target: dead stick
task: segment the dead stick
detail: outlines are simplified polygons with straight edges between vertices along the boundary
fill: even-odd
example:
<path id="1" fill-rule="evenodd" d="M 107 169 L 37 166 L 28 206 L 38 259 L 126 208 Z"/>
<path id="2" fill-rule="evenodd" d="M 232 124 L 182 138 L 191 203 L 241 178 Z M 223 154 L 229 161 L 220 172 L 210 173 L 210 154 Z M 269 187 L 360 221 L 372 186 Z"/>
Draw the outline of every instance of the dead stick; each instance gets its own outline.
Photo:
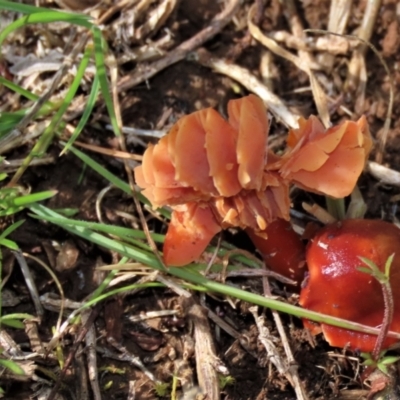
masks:
<path id="1" fill-rule="evenodd" d="M 281 339 L 282 343 L 287 359 L 287 366 L 288 368 L 285 375 L 288 380 L 292 386 L 295 392 L 297 400 L 307 400 L 308 398 L 303 385 L 300 379 L 298 372 L 298 367 L 293 355 L 291 348 L 289 344 L 288 339 L 278 312 L 274 310 L 271 310 L 273 315 L 274 320 Z M 262 277 L 264 295 L 271 296 L 271 294 L 268 277 Z"/>
<path id="2" fill-rule="evenodd" d="M 240 1 L 238 0 L 229 0 L 224 10 L 214 18 L 208 26 L 191 38 L 182 43 L 163 58 L 136 70 L 131 74 L 124 76 L 118 83 L 118 91 L 125 91 L 148 79 L 149 79 L 165 68 L 184 59 L 188 53 L 200 46 L 220 32 L 232 19 L 239 7 Z"/>
<path id="3" fill-rule="evenodd" d="M 85 324 L 81 329 L 77 337 L 74 345 L 67 358 L 63 369 L 60 374 L 58 379 L 55 385 L 48 396 L 47 400 L 54 400 L 56 395 L 67 372 L 79 347 L 89 330 L 89 329 L 98 315 L 100 310 L 100 306 L 96 306 L 93 310 L 90 315 Z"/>

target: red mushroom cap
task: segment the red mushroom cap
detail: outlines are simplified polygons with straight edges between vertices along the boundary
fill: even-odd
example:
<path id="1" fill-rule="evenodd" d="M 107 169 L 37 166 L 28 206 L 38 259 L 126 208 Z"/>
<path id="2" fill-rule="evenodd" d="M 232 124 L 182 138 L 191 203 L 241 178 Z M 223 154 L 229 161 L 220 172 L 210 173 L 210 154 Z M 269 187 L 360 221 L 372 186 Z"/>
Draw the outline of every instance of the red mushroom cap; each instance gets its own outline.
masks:
<path id="1" fill-rule="evenodd" d="M 306 255 L 306 259 L 309 270 L 309 279 L 300 296 L 300 303 L 304 308 L 341 318 L 373 327 L 378 327 L 382 324 L 384 315 L 384 303 L 381 285 L 374 277 L 357 269 L 363 264 L 359 257 L 367 258 L 375 263 L 382 272 L 389 256 L 395 253 L 390 273 L 390 282 L 394 299 L 394 317 L 390 327 L 392 331 L 400 332 L 400 230 L 393 224 L 378 220 L 347 220 L 327 226 L 317 233 L 309 245 Z M 308 321 L 304 321 L 306 326 L 315 334 L 322 331 L 326 339 L 332 346 L 343 347 L 347 346 L 351 349 L 369 352 L 373 350 L 376 340 L 376 336 L 343 329 L 323 324 L 317 325 Z M 388 348 L 396 339 L 386 338 L 382 348 Z"/>

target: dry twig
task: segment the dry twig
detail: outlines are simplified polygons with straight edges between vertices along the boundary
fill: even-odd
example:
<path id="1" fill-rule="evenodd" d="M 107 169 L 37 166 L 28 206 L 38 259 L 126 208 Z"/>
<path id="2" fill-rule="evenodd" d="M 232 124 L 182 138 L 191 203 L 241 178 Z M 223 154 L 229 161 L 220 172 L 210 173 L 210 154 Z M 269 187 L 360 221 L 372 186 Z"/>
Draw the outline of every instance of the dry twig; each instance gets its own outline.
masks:
<path id="1" fill-rule="evenodd" d="M 74 388 L 76 393 L 77 398 L 81 400 L 90 400 L 88 382 L 88 376 L 84 360 L 83 353 L 83 347 L 81 343 L 75 356 L 75 361 L 74 365 L 76 368 L 76 377 L 77 375 L 76 383 Z M 97 400 L 97 398 L 94 399 Z"/>
<path id="2" fill-rule="evenodd" d="M 17 169 L 23 164 L 24 160 L 25 159 L 16 159 L 8 161 L 3 161 L 0 165 L 0 172 L 3 172 L 8 173 L 13 172 Z M 44 156 L 40 158 L 34 159 L 30 164 L 30 166 L 36 166 L 54 164 L 55 162 L 55 157 L 51 155 L 47 156 Z"/>
<path id="3" fill-rule="evenodd" d="M 21 251 L 12 251 L 17 261 L 20 266 L 22 272 L 28 289 L 34 304 L 36 312 L 39 318 L 42 318 L 44 314 L 43 308 L 41 304 L 39 294 L 32 275 L 31 272 Z"/>
<path id="4" fill-rule="evenodd" d="M 195 343 L 195 354 L 197 374 L 199 385 L 204 395 L 206 393 L 209 400 L 219 400 L 220 398 L 219 380 L 218 379 L 217 366 L 222 364 L 218 357 L 217 357 L 209 323 L 207 317 L 207 312 L 198 303 L 197 304 L 192 296 L 184 302 L 184 306 L 187 311 L 187 315 L 189 319 L 193 324 Z"/>
<path id="5" fill-rule="evenodd" d="M 390 185 L 400 187 L 400 172 L 384 166 L 376 162 L 369 161 L 367 165 L 368 170 L 371 175 L 381 183 Z"/>
<path id="6" fill-rule="evenodd" d="M 118 83 L 118 91 L 123 91 L 133 87 L 140 83 L 149 79 L 167 67 L 184 59 L 188 53 L 200 46 L 220 32 L 231 20 L 235 14 L 240 4 L 239 0 L 229 0 L 224 10 L 211 21 L 206 28 L 205 28 L 190 39 L 182 43 L 177 47 L 171 51 L 163 58 L 152 63 L 137 68 L 132 74 L 124 76 Z"/>
<path id="7" fill-rule="evenodd" d="M 289 110 L 280 98 L 271 92 L 266 85 L 265 85 L 246 68 L 230 63 L 223 59 L 219 59 L 214 57 L 204 49 L 200 49 L 196 51 L 194 59 L 202 65 L 211 68 L 215 71 L 231 78 L 241 83 L 248 90 L 256 94 L 263 100 L 270 110 L 282 123 L 291 128 L 298 128 L 297 120 L 299 118 Z"/>
<path id="8" fill-rule="evenodd" d="M 363 43 L 355 49 L 351 60 L 349 64 L 347 77 L 346 88 L 350 88 L 350 90 L 356 90 L 363 99 L 365 95 L 366 79 L 365 55 L 368 47 Z M 358 37 L 364 42 L 368 42 L 370 41 L 381 4 L 381 0 L 371 0 L 366 2 L 366 9 L 364 13 L 362 24 L 358 33 Z"/>
<path id="9" fill-rule="evenodd" d="M 139 314 L 140 315 L 132 316 L 128 316 L 127 319 L 131 322 L 135 323 L 145 321 L 149 319 L 160 318 L 166 317 L 169 316 L 174 316 L 180 313 L 179 312 L 178 310 L 160 310 L 158 311 L 151 311 Z"/>
<path id="10" fill-rule="evenodd" d="M 98 379 L 97 359 L 96 350 L 96 333 L 94 323 L 89 328 L 85 338 L 86 348 L 87 361 L 89 380 L 91 384 L 93 395 L 94 400 L 101 400 L 102 396 L 101 395 L 100 387 Z M 82 313 L 82 321 L 85 325 L 90 315 L 90 310 L 84 310 Z"/>
<path id="11" fill-rule="evenodd" d="M 91 312 L 91 313 L 85 324 L 81 327 L 80 331 L 77 336 L 73 347 L 70 351 L 66 360 L 63 368 L 59 376 L 57 381 L 51 391 L 49 395 L 47 400 L 55 400 L 56 396 L 62 382 L 65 377 L 67 372 L 71 365 L 75 355 L 79 348 L 88 331 L 98 315 L 99 311 L 99 307 L 95 307 Z"/>
<path id="12" fill-rule="evenodd" d="M 29 320 L 25 322 L 25 332 L 29 339 L 30 345 L 32 352 L 42 355 L 45 353 L 44 347 L 39 335 L 39 333 L 37 321 L 35 321 Z"/>
<path id="13" fill-rule="evenodd" d="M 296 394 L 297 400 L 307 400 L 308 396 L 306 395 L 304 387 L 300 379 L 298 372 L 298 366 L 295 360 L 286 335 L 280 316 L 278 312 L 272 310 L 273 317 L 278 331 L 280 336 L 283 347 L 287 358 L 285 375 L 288 380 L 291 384 Z M 263 277 L 263 284 L 264 294 L 271 297 L 271 293 L 269 284 L 268 277 Z"/>
<path id="14" fill-rule="evenodd" d="M 127 362 L 136 367 L 140 369 L 151 381 L 159 384 L 160 382 L 156 378 L 152 372 L 148 370 L 142 362 L 139 357 L 136 356 L 131 353 L 123 346 L 117 343 L 114 339 L 110 337 L 107 340 L 112 346 L 118 350 L 121 354 L 116 353 L 104 347 L 97 346 L 96 350 L 103 355 L 103 356 L 121 361 Z"/>
<path id="15" fill-rule="evenodd" d="M 8 355 L 13 357 L 13 358 L 17 357 L 21 357 L 25 356 L 21 349 L 8 333 L 3 329 L 1 329 L 0 332 L 0 346 L 3 351 L 4 352 Z"/>
<path id="16" fill-rule="evenodd" d="M 271 339 L 271 335 L 268 329 L 265 324 L 265 315 L 258 315 L 259 306 L 253 306 L 248 309 L 253 315 L 258 331 L 258 338 L 264 347 L 266 351 L 268 360 L 275 366 L 279 374 L 284 375 L 286 374 L 287 368 L 286 364 L 280 355 L 275 345 Z"/>
<path id="17" fill-rule="evenodd" d="M 291 62 L 303 71 L 308 74 L 310 81 L 314 100 L 321 120 L 326 128 L 330 126 L 330 119 L 327 104 L 326 96 L 312 70 L 320 68 L 308 57 L 304 57 L 305 51 L 299 51 L 299 56 L 297 56 L 279 46 L 275 41 L 264 35 L 258 27 L 252 22 L 255 11 L 255 6 L 253 5 L 250 9 L 248 15 L 248 27 L 250 32 L 254 38 L 273 52 Z M 299 19 L 294 14 L 293 10 L 294 6 L 291 9 L 290 17 L 291 15 L 290 21 L 294 22 L 293 30 L 295 34 L 302 29 Z"/>

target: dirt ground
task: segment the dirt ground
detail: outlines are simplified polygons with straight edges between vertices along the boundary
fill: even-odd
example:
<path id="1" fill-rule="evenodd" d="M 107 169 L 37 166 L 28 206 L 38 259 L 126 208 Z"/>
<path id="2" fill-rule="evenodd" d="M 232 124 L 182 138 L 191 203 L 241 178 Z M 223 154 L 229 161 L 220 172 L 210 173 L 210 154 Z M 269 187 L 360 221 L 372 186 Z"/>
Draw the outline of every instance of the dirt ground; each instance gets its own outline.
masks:
<path id="1" fill-rule="evenodd" d="M 197 386 L 195 359 L 186 355 L 193 340 L 190 325 L 181 301 L 170 289 L 153 288 L 119 297 L 96 307 L 95 329 L 99 351 L 98 368 L 102 399 L 127 399 L 131 383 L 135 388 L 135 399 L 171 398 L 171 388 L 157 395 L 154 384 L 143 371 L 125 360 L 111 358 L 106 350 L 123 355 L 122 345 L 129 354 L 137 356 L 159 381 L 171 383 L 174 375 L 181 379 L 185 376 Z M 121 113 L 124 126 L 146 129 L 168 129 L 179 117 L 205 107 L 214 107 L 225 115 L 227 101 L 247 94 L 248 90 L 238 82 L 203 65 L 191 57 L 186 58 L 161 70 L 147 80 L 120 92 Z M 259 333 L 247 303 L 197 295 L 213 311 L 235 328 L 241 339 L 234 338 L 210 321 L 218 356 L 230 373 L 220 397 L 225 400 L 296 399 L 292 384 L 272 366 L 258 338 Z M 292 63 L 271 53 L 248 33 L 246 17 L 252 1 L 242 2 L 233 20 L 202 46 L 214 56 L 243 67 L 268 84 L 273 91 L 295 114 L 307 117 L 317 113 L 307 74 L 301 71 Z M 95 289 L 103 276 L 94 267 L 119 261 L 115 255 L 71 235 L 52 225 L 35 220 L 24 212 L 14 218 L 26 220 L 25 225 L 11 236 L 24 251 L 55 265 L 67 299 L 79 302 Z M 370 388 L 363 383 L 358 355 L 330 347 L 321 336 L 311 339 L 298 319 L 282 315 L 300 378 L 309 399 L 365 399 Z M 333 124 L 365 113 L 375 140 L 383 127 L 389 102 L 390 79 L 378 57 L 369 49 L 365 56 L 367 80 L 364 101 L 360 103 L 359 87 L 345 87 L 348 66 L 352 51 L 337 55 L 313 49 L 311 53 L 317 63 L 330 58 L 330 66 L 320 64 L 319 78 L 329 96 L 328 107 Z M 98 194 L 108 183 L 87 168 L 71 153 L 58 159 L 60 148 L 56 142 L 49 150 L 57 161 L 50 166 L 31 167 L 22 178 L 23 185 L 31 187 L 33 192 L 55 188 L 59 194 L 45 204 L 51 208 L 76 208 L 80 210 L 75 218 L 96 222 L 95 202 Z M 382 0 L 371 40 L 392 73 L 395 93 L 392 120 L 382 164 L 400 170 L 400 30 L 400 10 L 396 0 Z M 150 40 L 157 41 L 169 32 L 173 42 L 166 53 L 204 28 L 224 8 L 224 3 L 210 0 L 182 0 Z M 83 342 L 60 385 L 59 394 L 61 399 L 92 399 L 86 368 L 84 341 L 78 337 L 80 324 L 61 339 L 66 359 L 77 341 Z M 400 191 L 395 185 L 383 184 L 366 171 L 360 181 L 360 188 L 368 205 L 367 217 L 398 221 L 397 196 Z M 38 381 L 17 382 L 11 379 L 1 380 L 7 399 L 45 398 L 37 394 L 57 379 L 60 369 L 54 357 L 36 360 Z M 292 32 L 289 2 L 263 1 L 258 24 L 263 32 Z M 327 29 L 330 4 L 328 0 L 294 1 L 294 14 L 304 28 Z M 126 226 L 132 225 L 126 214 L 137 216 L 131 198 L 116 190 L 105 195 L 102 207 L 105 222 Z M 100 104 L 78 140 L 106 148 L 116 148 L 118 144 L 105 126 L 108 122 L 104 107 Z M 19 301 L 16 305 L 3 304 L 3 313 L 19 312 L 36 313 L 18 267 L 13 269 L 4 287 Z M 353 2 L 345 33 L 356 35 L 367 7 L 367 0 L 358 0 Z M 112 24 L 118 24 L 122 17 L 117 11 L 105 24 L 108 43 L 117 60 L 127 51 L 113 35 Z M 55 284 L 35 263 L 30 263 L 40 295 L 56 292 Z M 38 336 L 43 343 L 50 341 L 58 313 L 47 310 L 38 328 Z M 123 164 L 120 160 L 90 152 L 91 156 L 115 174 L 126 180 Z M 146 312 L 171 309 L 180 311 L 177 315 L 132 323 L 127 317 Z M 25 331 L 8 329 L 8 333 L 24 351 L 32 351 L 32 341 Z M 296 305 L 297 294 L 289 287 L 271 281 L 273 292 Z M 131 61 L 120 64 L 119 74 L 122 79 L 152 61 Z M 261 279 L 235 279 L 232 284 L 262 294 Z M 271 312 L 265 310 L 266 325 L 277 342 L 279 353 L 284 354 Z M 269 135 L 278 143 L 287 129 L 275 117 Z M 246 249 L 253 251 L 241 234 L 227 232 L 225 238 Z M 8 159 L 24 157 L 31 148 L 30 144 L 9 152 Z M 128 140 L 129 153 L 143 154 L 144 146 Z M 166 226 L 149 218 L 150 227 L 164 233 Z M 186 392 L 184 399 L 208 398 Z M 130 45 L 131 50 L 146 44 L 144 39 Z M 289 39 L 281 45 L 296 55 L 298 50 L 288 47 Z M 294 208 L 300 208 L 301 196 L 294 199 Z M 5 256 L 5 275 L 11 267 Z M 322 204 L 321 199 L 313 195 L 313 200 Z M 85 384 L 88 393 L 81 394 Z M 245 338 L 247 346 L 240 345 Z M 133 226 L 139 226 L 136 218 Z"/>

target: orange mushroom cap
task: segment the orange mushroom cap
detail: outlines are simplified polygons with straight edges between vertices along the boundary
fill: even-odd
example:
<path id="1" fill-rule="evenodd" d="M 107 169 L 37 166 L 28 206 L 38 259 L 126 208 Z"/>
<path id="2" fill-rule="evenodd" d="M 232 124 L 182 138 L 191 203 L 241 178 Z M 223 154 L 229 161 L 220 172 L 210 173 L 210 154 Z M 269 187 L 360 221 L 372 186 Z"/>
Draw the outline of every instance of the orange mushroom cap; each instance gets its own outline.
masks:
<path id="1" fill-rule="evenodd" d="M 370 259 L 383 271 L 385 263 L 390 255 L 396 253 L 390 271 L 390 282 L 393 293 L 394 303 L 394 317 L 389 329 L 400 333 L 400 230 L 393 224 L 378 220 L 346 220 L 328 226 L 319 231 L 309 245 L 306 255 L 306 259 L 309 270 L 309 277 L 306 285 L 302 290 L 300 296 L 300 303 L 304 308 L 367 325 L 373 327 L 378 327 L 382 324 L 384 313 L 384 303 L 381 285 L 374 277 L 357 269 L 363 265 L 359 257 L 364 257 Z M 322 331 L 326 339 L 332 346 L 343 347 L 347 346 L 351 349 L 369 352 L 373 350 L 376 340 L 376 336 L 335 327 L 324 324 L 319 325 L 308 321 L 304 321 L 306 326 L 315 334 Z M 384 349 L 394 343 L 395 339 L 387 338 L 384 343 Z"/>
<path id="2" fill-rule="evenodd" d="M 238 131 L 238 136 L 236 149 L 237 159 L 239 165 L 238 176 L 240 182 L 243 188 L 250 189 L 260 190 L 262 186 L 262 180 L 264 168 L 267 160 L 267 148 L 266 148 L 269 124 L 265 107 L 261 99 L 253 95 L 237 100 L 231 100 L 228 104 L 229 123 Z"/>
<path id="3" fill-rule="evenodd" d="M 307 120 L 299 119 L 300 128 L 289 131 L 288 142 L 289 149 L 283 158 L 280 170 L 282 177 L 288 179 L 306 190 L 338 198 L 345 197 L 351 193 L 363 169 L 372 146 L 372 142 L 366 119 L 363 115 L 357 122 L 346 121 L 325 131 L 322 124 L 314 115 Z"/>
<path id="4" fill-rule="evenodd" d="M 211 210 L 206 204 L 192 203 L 188 203 L 173 211 L 164 243 L 164 262 L 170 266 L 182 266 L 194 261 L 199 258 L 206 248 L 213 236 L 221 230 L 221 226 L 216 221 Z"/>
<path id="5" fill-rule="evenodd" d="M 287 182 L 275 171 L 266 171 L 268 122 L 266 111 L 262 101 L 254 94 L 228 103 L 229 122 L 225 120 L 214 110 L 210 108 L 196 112 L 182 118 L 171 128 L 170 132 L 155 145 L 149 146 L 144 155 L 142 165 L 134 169 L 137 184 L 144 189 L 143 193 L 156 208 L 167 204 L 174 209 L 164 245 L 164 259 L 167 265 L 181 266 L 191 262 L 199 257 L 215 233 L 223 228 L 234 227 L 249 228 L 265 237 L 263 232 L 270 222 L 278 218 L 288 219 L 290 205 Z"/>
<path id="6" fill-rule="evenodd" d="M 267 138 L 269 126 L 266 110 L 261 99 L 253 95 L 228 102 L 228 121 L 224 120 L 216 111 L 210 108 L 195 112 L 180 119 L 157 144 L 149 146 L 144 155 L 142 165 L 134 169 L 136 181 L 154 208 L 169 205 L 174 210 L 164 246 L 164 257 L 167 265 L 183 265 L 195 260 L 193 253 L 199 255 L 212 237 L 211 233 L 231 226 L 246 229 L 263 239 L 257 240 L 260 251 L 266 255 L 269 251 L 266 243 L 268 225 L 278 218 L 288 220 L 290 207 L 289 188 L 290 181 L 316 192 L 338 197 L 350 194 L 363 167 L 371 145 L 366 120 L 361 118 L 358 122 L 346 122 L 325 132 L 317 118 L 311 117 L 308 121 L 300 119 L 300 129 L 290 131 L 288 142 L 289 150 L 282 158 L 267 150 Z M 196 238 L 196 251 L 181 251 L 179 257 L 168 255 L 179 251 L 178 246 L 184 247 L 190 238 Z M 210 229 L 206 230 L 201 221 L 203 217 L 210 223 Z M 289 270 L 287 276 L 293 274 Z"/>

